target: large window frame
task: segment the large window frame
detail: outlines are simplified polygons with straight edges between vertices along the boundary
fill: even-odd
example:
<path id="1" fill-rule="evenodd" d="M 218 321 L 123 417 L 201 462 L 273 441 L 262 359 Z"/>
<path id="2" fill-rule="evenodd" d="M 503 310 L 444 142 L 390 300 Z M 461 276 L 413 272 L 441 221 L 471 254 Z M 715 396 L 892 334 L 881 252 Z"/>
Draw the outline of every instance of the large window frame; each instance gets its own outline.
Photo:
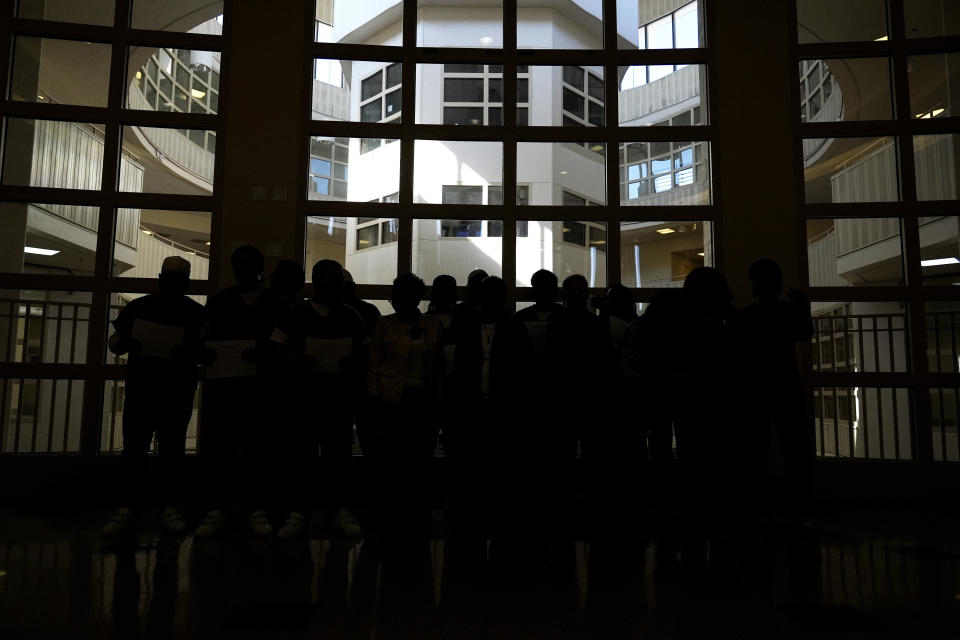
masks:
<path id="1" fill-rule="evenodd" d="M 96 190 L 64 189 L 0 184 L 0 203 L 75 205 L 95 208 L 98 212 L 94 272 L 88 276 L 39 273 L 0 273 L 0 290 L 75 291 L 90 295 L 85 354 L 82 364 L 26 362 L 0 362 L 0 382 L 16 384 L 32 381 L 83 381 L 82 397 L 72 400 L 82 404 L 79 445 L 75 453 L 85 457 L 113 452 L 111 447 L 101 448 L 102 415 L 107 409 L 105 386 L 114 389 L 124 377 L 124 367 L 106 358 L 112 296 L 123 293 L 146 294 L 156 290 L 156 278 L 131 278 L 112 274 L 119 211 L 126 209 L 211 212 L 209 264 L 217 265 L 221 250 L 219 222 L 223 209 L 224 123 L 222 108 L 228 89 L 220 80 L 229 74 L 229 57 L 223 54 L 230 40 L 231 18 L 228 2 L 224 10 L 221 35 L 130 28 L 132 3 L 116 0 L 111 26 L 72 24 L 13 17 L 16 3 L 6 3 L 0 25 L 0 39 L 9 44 L 15 36 L 75 40 L 112 46 L 106 107 L 62 105 L 47 101 L 29 102 L 12 100 L 5 94 L 1 102 L 6 145 L 9 120 L 15 118 L 74 123 L 95 123 L 102 134 L 103 149 L 100 188 Z M 198 144 L 215 148 L 212 191 L 204 196 L 123 191 L 119 180 L 123 150 L 123 130 L 138 127 L 155 127 L 213 132 Z M 204 84 L 209 98 L 213 88 L 221 98 L 216 114 L 206 107 L 194 112 L 137 110 L 128 107 L 128 90 L 140 90 L 136 76 L 128 83 L 128 53 L 132 47 L 158 48 L 158 55 L 169 50 L 191 50 L 221 53 L 221 73 Z M 199 297 L 214 292 L 213 269 L 209 279 L 189 281 L 189 294 Z M 197 76 L 187 69 L 177 77 L 176 57 L 172 57 L 171 88 L 187 79 L 187 97 Z M 10 58 L 5 56 L 0 68 L 0 86 L 9 87 Z M 156 89 L 163 74 L 151 58 L 144 67 L 150 73 L 157 69 Z"/>
<path id="2" fill-rule="evenodd" d="M 801 280 L 812 302 L 839 305 L 883 302 L 903 304 L 906 321 L 907 372 L 875 372 L 851 371 L 852 366 L 828 371 L 820 365 L 824 355 L 806 350 L 808 399 L 830 397 L 830 390 L 908 390 L 910 455 L 877 447 L 863 455 L 841 453 L 838 443 L 832 455 L 826 447 L 830 434 L 822 430 L 832 420 L 822 399 L 810 404 L 814 412 L 811 428 L 817 430 L 818 454 L 833 459 L 851 458 L 935 462 L 932 427 L 934 416 L 931 395 L 941 389 L 960 388 L 960 373 L 932 372 L 927 353 L 927 305 L 939 301 L 957 301 L 956 286 L 924 286 L 920 226 L 925 217 L 958 215 L 957 200 L 921 201 L 918 197 L 914 149 L 916 136 L 960 133 L 960 118 L 921 118 L 912 112 L 909 79 L 909 58 L 914 55 L 960 52 L 960 37 L 907 38 L 903 7 L 908 0 L 890 0 L 886 3 L 888 35 L 873 41 L 799 44 L 797 0 L 790 0 L 794 31 L 792 35 L 793 111 L 795 138 L 794 163 L 800 227 L 798 231 Z M 819 219 L 843 220 L 857 218 L 889 218 L 901 220 L 900 238 L 905 282 L 897 286 L 810 286 L 806 222 Z M 852 136 L 895 139 L 896 159 L 899 173 L 899 200 L 891 202 L 837 203 L 807 203 L 804 191 L 804 159 L 801 150 L 805 140 L 828 140 Z M 826 67 L 832 59 L 888 57 L 892 65 L 893 116 L 890 120 L 810 122 L 809 98 L 822 88 L 825 74 L 821 74 L 815 87 L 805 84 L 814 67 Z M 820 348 L 820 341 L 815 337 L 812 348 Z M 826 61 L 818 66 L 808 61 Z"/>
<path id="3" fill-rule="evenodd" d="M 303 107 L 304 144 L 300 156 L 306 158 L 306 144 L 310 136 L 338 136 L 371 139 L 395 139 L 401 142 L 399 203 L 303 202 L 304 216 L 318 216 L 398 218 L 397 274 L 411 271 L 414 223 L 421 219 L 502 220 L 502 272 L 510 301 L 532 301 L 532 289 L 517 286 L 517 222 L 569 220 L 606 223 L 607 286 L 620 283 L 620 222 L 682 220 L 720 222 L 720 208 L 716 195 L 705 205 L 635 207 L 619 201 L 621 164 L 608 155 L 605 169 L 607 204 L 600 206 L 526 206 L 509 197 L 500 205 L 414 203 L 413 185 L 414 145 L 417 140 L 492 141 L 503 142 L 503 178 L 497 186 L 506 195 L 517 189 L 517 142 L 554 142 L 583 145 L 584 128 L 567 126 L 528 126 L 518 123 L 518 110 L 528 106 L 517 102 L 517 80 L 526 78 L 523 72 L 536 66 L 565 66 L 603 69 L 603 78 L 618 78 L 620 67 L 657 64 L 702 65 L 709 70 L 714 63 L 711 3 L 700 0 L 701 31 L 698 48 L 665 50 L 617 49 L 617 0 L 603 0 L 603 47 L 591 50 L 517 49 L 517 0 L 503 1 L 503 47 L 498 49 L 458 47 L 417 47 L 418 8 L 416 0 L 407 0 L 403 6 L 403 47 L 314 42 L 313 30 L 308 31 L 304 65 L 310 70 L 315 59 L 365 59 L 402 63 L 402 86 L 417 87 L 418 66 L 451 64 L 483 66 L 483 73 L 445 72 L 444 77 L 484 77 L 484 126 L 470 126 L 414 123 L 417 97 L 415 91 L 404 91 L 402 110 L 408 114 L 404 124 L 312 120 L 308 98 Z M 604 82 L 604 125 L 590 127 L 590 139 L 605 144 L 607 150 L 621 150 L 624 143 L 639 142 L 713 141 L 713 126 L 619 127 L 618 82 Z M 490 105 L 487 82 L 490 76 L 502 77 L 502 125 L 489 125 L 486 111 Z M 389 299 L 389 286 L 360 283 L 357 293 L 366 299 Z M 634 289 L 634 296 L 639 302 L 650 301 L 658 290 L 654 288 Z M 713 91 L 713 77 L 708 75 L 709 92 Z M 301 193 L 307 193 L 304 172 Z M 705 98 L 703 108 L 712 108 Z M 299 233 L 305 233 L 305 218 Z M 311 24 L 315 17 L 309 7 Z"/>

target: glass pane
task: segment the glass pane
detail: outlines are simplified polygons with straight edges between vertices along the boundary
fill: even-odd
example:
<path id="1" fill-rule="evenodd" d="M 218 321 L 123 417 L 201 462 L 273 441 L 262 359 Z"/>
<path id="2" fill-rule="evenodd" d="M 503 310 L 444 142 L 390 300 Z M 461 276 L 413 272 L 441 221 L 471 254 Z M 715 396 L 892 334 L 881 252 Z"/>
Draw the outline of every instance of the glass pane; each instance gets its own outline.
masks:
<path id="1" fill-rule="evenodd" d="M 311 200 L 333 200 L 359 202 L 396 202 L 385 198 L 399 191 L 399 162 L 400 146 L 395 139 L 368 139 L 318 136 L 311 138 L 307 198 Z"/>
<path id="2" fill-rule="evenodd" d="M 94 274 L 100 207 L 76 205 L 7 202 L 0 204 L 0 227 L 4 231 L 0 236 L 0 273 L 30 273 L 90 276 Z"/>
<path id="3" fill-rule="evenodd" d="M 711 203 L 709 143 L 700 141 L 677 141 L 673 142 L 632 142 L 623 144 L 619 153 L 620 163 L 621 204 L 635 206 L 670 205 L 702 205 Z"/>
<path id="4" fill-rule="evenodd" d="M 929 370 L 935 373 L 960 373 L 960 302 L 926 302 L 925 307 L 925 316 L 927 359 Z"/>
<path id="5" fill-rule="evenodd" d="M 23 18 L 104 26 L 112 26 L 114 22 L 115 0 L 87 0 L 83 2 L 64 0 L 57 2 L 52 2 L 48 0 L 20 0 L 16 3 L 17 9 L 17 16 Z"/>
<path id="6" fill-rule="evenodd" d="M 705 65 L 679 65 L 662 69 L 665 73 L 659 77 L 670 78 L 662 82 L 654 82 L 657 78 L 650 72 L 655 68 L 643 66 L 618 67 L 621 79 L 619 87 L 620 126 L 686 126 L 708 124 L 708 111 L 706 103 L 707 89 L 707 74 Z"/>
<path id="7" fill-rule="evenodd" d="M 697 1 L 687 2 L 629 2 L 621 0 L 617 4 L 618 34 L 618 49 L 656 49 L 697 48 L 704 45 L 701 4 Z"/>
<path id="8" fill-rule="evenodd" d="M 954 388 L 935 388 L 930 390 L 931 412 L 931 433 L 933 445 L 933 459 L 937 461 L 946 461 L 955 462 L 960 461 L 960 440 L 958 440 L 958 405 L 960 405 L 960 389 Z"/>
<path id="9" fill-rule="evenodd" d="M 805 122 L 826 122 L 891 119 L 893 113 L 892 104 L 889 58 L 852 58 L 848 59 L 816 60 L 802 60 L 799 65 L 800 83 L 800 106 L 801 120 Z"/>
<path id="10" fill-rule="evenodd" d="M 20 101 L 100 107 L 106 107 L 111 56 L 111 46 L 106 44 L 17 36 L 14 39 L 14 47 L 9 98 Z"/>
<path id="11" fill-rule="evenodd" d="M 92 296 L 89 292 L 69 291 L 16 290 L 0 290 L 0 362 L 79 364 L 85 364 Z"/>
<path id="12" fill-rule="evenodd" d="M 427 64 L 418 66 L 419 85 L 421 89 L 420 109 L 416 122 L 426 124 L 470 125 L 502 125 L 503 74 L 501 65 L 467 64 Z M 526 84 L 522 87 L 518 84 L 518 99 L 527 107 Z M 522 82 L 526 82 L 530 75 L 526 67 L 521 65 L 519 76 Z"/>
<path id="13" fill-rule="evenodd" d="M 359 218 L 315 217 L 307 217 L 305 262 L 307 282 L 312 280 L 311 268 L 318 260 L 331 259 L 345 266 L 357 284 L 391 284 L 396 275 L 397 255 L 397 238 L 381 237 L 379 231 L 383 222 L 397 224 L 393 219 L 376 219 L 372 222 L 361 223 Z"/>
<path id="14" fill-rule="evenodd" d="M 603 45 L 602 2 L 573 2 L 545 3 L 540 0 L 517 0 L 517 47 L 522 48 L 555 49 L 600 49 Z"/>
<path id="15" fill-rule="evenodd" d="M 213 191 L 215 151 L 209 149 L 205 139 L 214 132 L 209 130 L 160 128 L 135 126 L 124 126 L 123 131 L 124 150 L 132 155 L 128 165 L 121 164 L 119 190 L 125 192 L 209 195 Z M 149 158 L 142 163 L 133 158 Z"/>
<path id="16" fill-rule="evenodd" d="M 402 2 L 335 2 L 335 0 L 316 0 L 316 8 L 315 41 L 324 43 L 345 42 L 385 46 L 403 46 L 402 24 Z M 359 38 L 355 34 L 362 34 Z"/>
<path id="17" fill-rule="evenodd" d="M 918 56 L 908 58 L 908 78 L 910 90 L 911 116 L 922 119 L 953 116 L 951 97 L 960 91 L 960 53 Z"/>
<path id="18" fill-rule="evenodd" d="M 621 283 L 631 288 L 640 287 L 682 287 L 685 278 L 695 267 L 714 266 L 714 257 L 712 241 L 712 223 L 708 221 L 685 221 L 663 222 L 620 222 Z"/>
<path id="19" fill-rule="evenodd" d="M 414 202 L 441 204 L 456 190 L 465 195 L 456 196 L 469 199 L 468 204 L 476 204 L 477 188 L 484 192 L 489 184 L 502 184 L 502 143 L 495 142 L 417 140 L 415 144 L 414 175 Z"/>
<path id="20" fill-rule="evenodd" d="M 499 48 L 503 46 L 503 12 L 500 3 L 477 3 L 468 7 L 456 5 L 450 6 L 437 6 L 434 2 L 427 0 L 409 0 L 418 2 L 418 25 L 417 46 L 428 47 L 470 47 Z M 400 21 L 402 17 L 398 12 L 396 20 Z"/>
<path id="21" fill-rule="evenodd" d="M 70 189 L 99 190 L 101 186 L 103 151 L 103 126 L 95 124 L 14 118 L 6 118 L 2 181 L 4 185 Z"/>
<path id="22" fill-rule="evenodd" d="M 956 200 L 958 196 L 957 189 L 960 182 L 960 165 L 957 161 L 957 154 L 960 149 L 960 134 L 934 134 L 928 135 L 914 136 L 914 154 L 917 196 L 920 201 L 941 200 Z"/>
<path id="23" fill-rule="evenodd" d="M 482 269 L 492 276 L 502 276 L 502 237 L 489 233 L 494 221 L 477 220 L 414 219 L 413 271 L 428 283 L 438 275 L 447 274 L 454 276 L 459 283 L 465 283 L 470 272 L 476 269 Z"/>
<path id="24" fill-rule="evenodd" d="M 883 202 L 900 200 L 896 144 L 892 138 L 833 138 L 829 139 L 804 139 L 802 143 L 805 171 L 805 198 L 807 203 L 830 203 Z"/>
<path id="25" fill-rule="evenodd" d="M 906 372 L 909 368 L 906 331 L 906 305 L 902 302 L 813 302 L 812 309 L 814 326 L 813 347 L 813 370 L 826 372 Z"/>
<path id="26" fill-rule="evenodd" d="M 163 260 L 170 256 L 179 256 L 191 264 L 190 279 L 203 281 L 208 279 L 209 269 L 211 214 L 207 212 L 145 209 L 118 209 L 114 251 L 113 276 L 155 278 L 160 272 Z"/>
<path id="27" fill-rule="evenodd" d="M 809 285 L 814 286 L 840 287 L 845 286 L 903 285 L 904 281 L 900 227 L 901 221 L 897 218 L 849 218 L 845 219 L 815 219 L 806 221 Z"/>
<path id="28" fill-rule="evenodd" d="M 960 5 L 951 0 L 905 0 L 904 6 L 906 34 L 908 38 L 917 38 L 960 35 Z"/>
<path id="29" fill-rule="evenodd" d="M 104 384 L 104 392 L 102 410 L 100 453 L 121 453 L 123 448 L 122 427 L 125 402 L 125 380 L 107 380 Z M 201 381 L 194 396 L 192 413 L 188 424 L 185 443 L 185 449 L 187 453 L 195 453 L 197 449 L 197 435 L 200 416 L 200 409 L 203 383 Z M 151 450 L 157 445 L 155 438 L 151 445 Z"/>
<path id="30" fill-rule="evenodd" d="M 603 126 L 605 100 L 604 91 L 603 68 L 594 66 L 567 66 L 527 66 L 521 67 L 517 77 L 518 83 L 517 101 L 518 109 L 518 122 L 523 125 L 548 126 Z M 529 83 L 533 83 L 534 89 L 542 94 L 560 95 L 562 99 L 559 108 L 534 110 L 532 121 L 526 112 L 530 105 L 529 98 Z M 520 109 L 524 110 L 523 116 L 519 113 Z"/>
<path id="31" fill-rule="evenodd" d="M 171 2 L 167 0 L 133 0 L 131 16 L 131 24 L 132 28 L 194 33 L 220 36 L 222 31 L 223 0 L 216 0 L 211 2 L 193 3 Z"/>
<path id="32" fill-rule="evenodd" d="M 5 428 L 0 436 L 0 453 L 77 453 L 80 447 L 80 434 L 83 412 L 84 380 L 3 378 L 0 381 L 0 419 Z"/>
<path id="33" fill-rule="evenodd" d="M 130 49 L 128 63 L 133 72 L 133 80 L 127 89 L 127 107 L 133 109 L 214 114 L 218 112 L 219 95 L 212 82 L 214 75 L 219 76 L 221 68 L 221 52 L 162 48 L 134 47 Z"/>
<path id="34" fill-rule="evenodd" d="M 522 142 L 517 145 L 517 182 L 529 185 L 529 204 L 534 205 L 570 205 L 564 199 L 573 196 L 581 200 L 576 205 L 594 205 L 606 203 L 605 155 L 606 146 L 603 142 L 561 143 Z"/>
<path id="35" fill-rule="evenodd" d="M 909 390 L 900 388 L 844 387 L 819 387 L 814 389 L 814 418 L 818 455 L 826 457 L 836 457 L 866 459 L 893 459 L 912 460 L 910 425 L 911 415 Z"/>
<path id="36" fill-rule="evenodd" d="M 604 245 L 591 243 L 590 238 L 606 237 L 606 223 L 594 221 L 526 221 L 528 235 L 516 239 L 517 286 L 529 287 L 531 275 L 542 268 L 554 272 L 561 282 L 568 276 L 578 274 L 584 275 L 591 287 L 606 287 L 606 253 Z"/>
<path id="37" fill-rule="evenodd" d="M 886 0 L 846 0 L 840 3 L 833 0 L 797 0 L 798 35 L 800 44 L 828 42 L 865 41 L 884 40 L 888 37 L 886 7 Z"/>
<path id="38" fill-rule="evenodd" d="M 959 218 L 955 216 L 940 216 L 936 217 L 920 217 L 919 222 L 923 284 L 928 285 L 952 286 L 960 283 L 960 239 Z"/>

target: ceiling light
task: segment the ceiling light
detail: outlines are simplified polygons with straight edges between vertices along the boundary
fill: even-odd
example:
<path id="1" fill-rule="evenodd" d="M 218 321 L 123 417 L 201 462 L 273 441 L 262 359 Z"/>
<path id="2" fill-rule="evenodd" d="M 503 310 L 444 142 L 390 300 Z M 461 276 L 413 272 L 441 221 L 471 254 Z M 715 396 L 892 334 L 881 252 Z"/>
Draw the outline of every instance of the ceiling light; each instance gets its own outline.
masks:
<path id="1" fill-rule="evenodd" d="M 31 254 L 46 256 L 52 256 L 61 252 L 58 250 L 47 249 L 28 246 L 24 246 L 24 253 Z"/>
<path id="2" fill-rule="evenodd" d="M 205 98 L 206 92 L 197 89 L 193 89 L 191 90 L 191 94 L 194 98 L 199 99 Z"/>
<path id="3" fill-rule="evenodd" d="M 697 255 L 701 257 L 704 257 L 705 255 L 705 253 L 703 252 L 698 252 Z"/>
<path id="4" fill-rule="evenodd" d="M 489 45 L 493 42 L 493 38 L 489 36 L 484 36 L 480 38 L 480 42 L 485 45 Z"/>
<path id="5" fill-rule="evenodd" d="M 657 233 L 664 235 L 668 234 L 675 233 L 675 230 L 671 228 L 662 228 L 664 229 L 659 229 L 658 228 Z"/>
<path id="6" fill-rule="evenodd" d="M 45 97 L 42 95 L 38 95 L 38 100 L 42 100 L 41 101 L 45 100 Z"/>
<path id="7" fill-rule="evenodd" d="M 934 118 L 938 116 L 944 112 L 944 108 L 940 108 L 933 110 L 932 114 Z"/>
<path id="8" fill-rule="evenodd" d="M 562 175 L 566 175 L 569 173 L 566 171 L 561 171 L 560 174 Z"/>
<path id="9" fill-rule="evenodd" d="M 933 259 L 925 260 L 921 260 L 921 267 L 927 267 L 938 266 L 952 264 L 960 264 L 960 260 L 956 257 L 950 257 L 948 258 Z"/>
<path id="10" fill-rule="evenodd" d="M 211 242 L 206 240 L 205 245 L 210 246 Z"/>
<path id="11" fill-rule="evenodd" d="M 137 71 L 135 75 L 136 79 L 138 80 L 142 79 L 142 73 L 141 71 Z"/>
<path id="12" fill-rule="evenodd" d="M 590 149 L 595 152 L 603 151 L 604 149 L 604 145 L 602 144 L 598 144 L 591 146 Z"/>
<path id="13" fill-rule="evenodd" d="M 597 241 L 592 241 L 591 244 L 596 245 L 605 245 L 607 241 L 603 240 L 595 240 Z"/>
<path id="14" fill-rule="evenodd" d="M 884 36 L 876 38 L 874 41 L 886 41 L 888 40 L 888 36 L 886 35 L 884 35 Z"/>
<path id="15" fill-rule="evenodd" d="M 142 229 L 142 232 L 146 235 L 153 235 L 153 232 L 147 229 Z"/>

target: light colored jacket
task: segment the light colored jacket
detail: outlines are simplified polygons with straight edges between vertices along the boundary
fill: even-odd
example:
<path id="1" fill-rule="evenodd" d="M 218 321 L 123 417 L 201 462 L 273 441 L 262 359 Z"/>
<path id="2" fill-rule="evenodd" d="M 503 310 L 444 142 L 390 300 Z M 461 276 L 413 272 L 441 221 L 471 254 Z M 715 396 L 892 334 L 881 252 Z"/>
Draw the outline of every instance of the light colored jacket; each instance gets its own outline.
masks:
<path id="1" fill-rule="evenodd" d="M 415 325 L 424 335 L 428 356 L 428 363 L 425 384 L 428 393 L 439 394 L 439 384 L 444 370 L 443 363 L 442 324 L 437 318 L 421 314 L 412 326 L 409 322 L 401 321 L 395 314 L 378 318 L 374 326 L 370 340 L 369 361 L 367 376 L 367 392 L 370 397 L 378 397 L 389 403 L 399 403 L 407 381 L 410 345 L 412 341 L 411 331 Z"/>

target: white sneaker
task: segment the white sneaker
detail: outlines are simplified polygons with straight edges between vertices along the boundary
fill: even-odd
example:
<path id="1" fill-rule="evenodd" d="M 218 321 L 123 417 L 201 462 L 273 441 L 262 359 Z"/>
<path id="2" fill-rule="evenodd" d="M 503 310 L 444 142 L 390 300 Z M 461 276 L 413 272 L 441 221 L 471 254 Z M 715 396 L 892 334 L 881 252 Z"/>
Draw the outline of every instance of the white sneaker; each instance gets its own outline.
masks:
<path id="1" fill-rule="evenodd" d="M 306 522 L 306 518 L 304 514 L 299 512 L 290 512 L 285 522 L 280 528 L 277 533 L 277 537 L 284 539 L 291 539 L 299 537 L 302 533 L 305 527 Z"/>
<path id="2" fill-rule="evenodd" d="M 267 514 L 264 510 L 258 510 L 251 512 L 248 518 L 248 524 L 251 531 L 256 537 L 272 535 L 273 529 L 268 519 Z"/>
<path id="3" fill-rule="evenodd" d="M 221 530 L 226 525 L 227 521 L 226 513 L 221 510 L 212 510 L 206 514 L 203 521 L 197 528 L 194 535 L 199 538 L 208 538 L 213 536 Z"/>
<path id="4" fill-rule="evenodd" d="M 180 511 L 172 505 L 168 505 L 161 516 L 161 521 L 168 533 L 176 535 L 184 533 L 186 529 L 186 524 Z"/>
<path id="5" fill-rule="evenodd" d="M 360 524 L 349 509 L 341 508 L 335 520 L 337 526 L 343 534 L 349 537 L 357 537 L 363 535 L 363 530 Z"/>
<path id="6" fill-rule="evenodd" d="M 131 526 L 133 515 L 131 509 L 126 507 L 122 507 L 117 509 L 101 530 L 101 535 L 108 537 L 116 535 L 126 530 Z"/>

